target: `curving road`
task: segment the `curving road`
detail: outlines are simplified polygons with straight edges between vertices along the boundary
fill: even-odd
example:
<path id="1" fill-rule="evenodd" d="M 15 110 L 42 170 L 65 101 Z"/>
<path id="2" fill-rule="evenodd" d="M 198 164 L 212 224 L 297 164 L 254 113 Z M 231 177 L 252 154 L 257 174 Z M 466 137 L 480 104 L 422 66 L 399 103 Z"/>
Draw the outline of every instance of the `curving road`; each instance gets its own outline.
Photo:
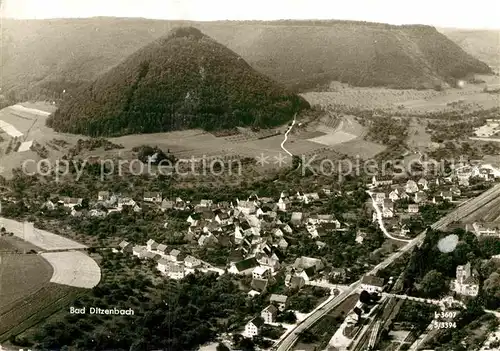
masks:
<path id="1" fill-rule="evenodd" d="M 280 146 L 281 146 L 282 150 L 286 152 L 290 157 L 293 157 L 293 154 L 287 150 L 284 146 L 288 138 L 288 135 L 292 129 L 296 122 L 296 114 L 295 114 L 291 125 L 289 127 L 284 136 L 284 140 L 282 142 Z"/>
<path id="2" fill-rule="evenodd" d="M 286 332 L 284 336 L 274 345 L 273 349 L 279 351 L 290 351 L 297 341 L 300 333 L 310 328 L 321 318 L 335 308 L 347 297 L 353 293 L 361 284 L 360 279 L 347 288 L 344 292 L 315 309 L 311 314 L 294 328 Z M 479 208 L 492 201 L 500 195 L 500 183 L 447 215 L 432 225 L 432 229 L 443 229 L 448 225 L 474 212 Z M 423 232 L 407 244 L 397 252 L 386 259 L 366 274 L 370 275 L 375 274 L 381 269 L 385 268 L 411 249 L 423 242 L 425 238 L 426 232 Z"/>
<path id="3" fill-rule="evenodd" d="M 389 233 L 384 224 L 382 211 L 377 204 L 375 200 L 371 191 L 367 191 L 367 192 L 371 198 L 372 204 L 373 207 L 377 215 L 377 221 L 381 230 L 384 234 L 387 237 L 393 240 L 398 241 L 406 242 L 410 242 L 411 240 L 406 239 L 402 239 L 394 236 Z"/>

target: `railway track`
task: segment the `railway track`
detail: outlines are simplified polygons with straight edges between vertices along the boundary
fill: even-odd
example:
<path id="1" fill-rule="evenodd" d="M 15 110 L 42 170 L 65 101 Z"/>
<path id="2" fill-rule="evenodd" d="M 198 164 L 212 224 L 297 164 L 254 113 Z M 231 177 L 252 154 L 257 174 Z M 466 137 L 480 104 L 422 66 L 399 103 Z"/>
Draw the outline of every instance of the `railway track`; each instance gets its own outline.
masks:
<path id="1" fill-rule="evenodd" d="M 273 350 L 282 351 L 288 351 L 292 349 L 299 337 L 300 333 L 310 328 L 318 321 L 341 303 L 360 286 L 360 279 L 352 284 L 343 292 L 339 295 L 311 313 L 307 318 L 298 324 L 295 328 L 290 330 L 274 345 Z M 500 196 L 500 184 L 498 184 L 471 200 L 439 220 L 431 226 L 432 229 L 439 230 L 446 228 L 449 224 L 459 221 L 468 215 L 476 211 L 483 206 Z M 371 271 L 367 273 L 369 275 L 374 274 L 391 264 L 398 258 L 415 247 L 423 242 L 427 233 L 424 231 L 400 250 L 379 264 Z"/>

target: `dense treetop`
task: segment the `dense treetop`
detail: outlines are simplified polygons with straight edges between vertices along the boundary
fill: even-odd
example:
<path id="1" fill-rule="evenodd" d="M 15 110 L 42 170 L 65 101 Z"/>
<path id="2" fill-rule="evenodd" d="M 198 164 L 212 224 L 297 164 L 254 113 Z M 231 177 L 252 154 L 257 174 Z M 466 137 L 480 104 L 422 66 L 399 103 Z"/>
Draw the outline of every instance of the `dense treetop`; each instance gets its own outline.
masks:
<path id="1" fill-rule="evenodd" d="M 68 95 L 52 118 L 48 120 L 48 125 L 59 131 L 78 133 L 95 136 L 114 136 L 127 134 L 160 132 L 190 128 L 202 128 L 209 130 L 246 126 L 270 127 L 282 124 L 292 119 L 294 114 L 310 106 L 305 100 L 282 87 L 271 79 L 253 70 L 241 57 L 193 27 L 180 27 L 139 50 L 113 69 Z"/>

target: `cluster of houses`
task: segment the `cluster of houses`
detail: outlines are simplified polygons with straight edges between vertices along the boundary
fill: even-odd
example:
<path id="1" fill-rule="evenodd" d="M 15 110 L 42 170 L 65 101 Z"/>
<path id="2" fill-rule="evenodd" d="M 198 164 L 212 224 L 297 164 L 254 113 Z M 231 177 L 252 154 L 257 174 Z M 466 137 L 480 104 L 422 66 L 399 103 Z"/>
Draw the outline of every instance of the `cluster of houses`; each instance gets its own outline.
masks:
<path id="1" fill-rule="evenodd" d="M 421 178 L 416 181 L 411 179 L 402 184 L 394 184 L 394 178 L 390 176 L 381 177 L 373 176 L 371 186 L 377 191 L 372 194 L 373 200 L 381 210 L 383 218 L 389 220 L 395 218 L 399 219 L 398 225 L 402 236 L 406 236 L 409 231 L 404 222 L 420 213 L 421 206 L 428 204 L 438 204 L 445 201 L 452 202 L 462 195 L 459 187 L 445 179 L 441 180 L 438 178 L 431 180 L 425 178 Z M 377 214 L 373 212 L 373 221 L 377 221 Z M 405 203 L 404 207 L 400 205 Z"/>
<path id="2" fill-rule="evenodd" d="M 252 319 L 245 325 L 245 329 L 244 334 L 248 337 L 253 337 L 259 334 L 261 330 L 263 325 L 267 324 L 272 325 L 277 322 L 277 317 L 280 312 L 284 312 L 288 306 L 288 297 L 284 295 L 272 294 L 270 297 L 270 304 L 265 308 L 261 311 L 260 315 Z"/>
<path id="3" fill-rule="evenodd" d="M 157 269 L 168 278 L 178 280 L 184 278 L 187 274 L 194 273 L 196 270 L 204 272 L 215 272 L 219 274 L 223 274 L 224 270 L 213 267 L 209 264 L 191 255 L 188 255 L 175 248 L 169 248 L 164 244 L 160 244 L 151 239 L 146 244 L 146 246 L 133 245 L 126 241 L 122 241 L 119 245 L 117 251 L 135 256 L 141 259 L 147 259 L 154 260 L 157 264 Z"/>

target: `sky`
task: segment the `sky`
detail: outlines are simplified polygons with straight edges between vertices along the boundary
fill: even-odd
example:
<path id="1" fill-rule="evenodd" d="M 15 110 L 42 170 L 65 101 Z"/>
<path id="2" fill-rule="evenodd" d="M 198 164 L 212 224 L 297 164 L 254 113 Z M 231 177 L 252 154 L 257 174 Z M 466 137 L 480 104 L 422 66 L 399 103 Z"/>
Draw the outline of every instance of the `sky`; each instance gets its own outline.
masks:
<path id="1" fill-rule="evenodd" d="M 104 16 L 125 17 L 139 17 L 159 19 L 210 20 L 262 20 L 285 19 L 330 19 L 357 20 L 395 24 L 425 24 L 443 27 L 500 29 L 500 0 L 327 0 L 155 0 L 0 0 L 2 7 L 1 13 L 2 17 L 30 19 L 63 18 Z"/>

